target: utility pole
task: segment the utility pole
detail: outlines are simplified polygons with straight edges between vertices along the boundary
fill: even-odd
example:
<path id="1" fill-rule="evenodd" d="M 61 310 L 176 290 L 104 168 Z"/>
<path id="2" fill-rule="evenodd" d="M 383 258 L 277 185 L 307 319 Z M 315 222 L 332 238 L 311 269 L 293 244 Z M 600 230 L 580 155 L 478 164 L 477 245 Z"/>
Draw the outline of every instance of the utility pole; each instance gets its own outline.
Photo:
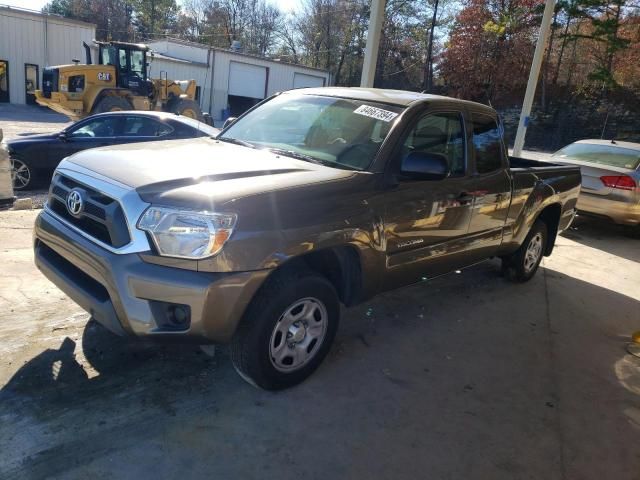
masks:
<path id="1" fill-rule="evenodd" d="M 376 68 L 380 39 L 382 26 L 385 10 L 385 0 L 371 0 L 371 8 L 364 59 L 360 87 L 373 87 L 374 83 Z"/>
<path id="2" fill-rule="evenodd" d="M 530 72 L 516 136 L 514 143 L 513 156 L 520 156 L 524 145 L 525 136 L 534 97 L 539 77 L 543 56 L 551 26 L 552 18 L 555 6 L 555 0 L 546 0 L 542 21 Z"/>
<path id="3" fill-rule="evenodd" d="M 435 27 L 436 23 L 439 0 L 435 0 L 432 22 L 431 23 L 430 30 L 429 39 L 425 69 L 424 89 L 426 93 L 430 93 L 432 88 L 433 76 L 433 70 L 432 66 L 433 60 L 433 40 Z"/>

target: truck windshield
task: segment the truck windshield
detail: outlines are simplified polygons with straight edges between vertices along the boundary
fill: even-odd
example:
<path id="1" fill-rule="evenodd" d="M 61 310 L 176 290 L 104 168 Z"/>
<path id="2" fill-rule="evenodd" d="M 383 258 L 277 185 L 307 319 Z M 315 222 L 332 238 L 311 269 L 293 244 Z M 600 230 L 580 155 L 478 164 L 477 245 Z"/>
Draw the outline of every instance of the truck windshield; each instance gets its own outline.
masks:
<path id="1" fill-rule="evenodd" d="M 261 149 L 271 149 L 280 154 L 341 168 L 364 170 L 370 165 L 399 114 L 403 108 L 372 102 L 324 96 L 297 94 L 283 94 L 260 106 L 234 123 L 217 139 L 252 145 Z"/>
<path id="2" fill-rule="evenodd" d="M 567 157 L 587 162 L 630 169 L 634 170 L 638 168 L 640 164 L 640 150 L 636 150 L 617 146 L 613 144 L 609 145 L 584 143 L 575 143 L 567 146 L 555 153 L 554 156 L 559 157 Z"/>

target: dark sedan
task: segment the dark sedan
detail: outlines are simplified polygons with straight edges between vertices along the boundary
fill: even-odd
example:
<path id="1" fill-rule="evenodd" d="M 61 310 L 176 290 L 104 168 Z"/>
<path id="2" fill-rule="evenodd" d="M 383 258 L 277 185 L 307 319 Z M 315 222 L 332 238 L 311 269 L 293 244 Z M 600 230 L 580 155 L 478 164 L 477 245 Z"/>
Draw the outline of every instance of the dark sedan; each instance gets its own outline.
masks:
<path id="1" fill-rule="evenodd" d="M 119 111 L 93 115 L 75 123 L 58 133 L 32 136 L 7 141 L 6 145 L 12 164 L 13 185 L 15 190 L 29 189 L 49 182 L 53 172 L 62 159 L 79 151 L 102 146 L 163 140 L 170 140 L 210 136 L 216 136 L 219 130 L 203 123 L 186 117 L 164 112 Z"/>

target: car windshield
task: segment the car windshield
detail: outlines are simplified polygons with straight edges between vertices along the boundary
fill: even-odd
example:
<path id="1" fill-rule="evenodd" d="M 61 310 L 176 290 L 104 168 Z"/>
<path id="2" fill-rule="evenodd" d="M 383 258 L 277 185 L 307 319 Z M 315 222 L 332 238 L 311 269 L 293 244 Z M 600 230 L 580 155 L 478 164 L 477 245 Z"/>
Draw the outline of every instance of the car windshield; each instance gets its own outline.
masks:
<path id="1" fill-rule="evenodd" d="M 617 146 L 613 144 L 609 145 L 582 143 L 575 143 L 567 146 L 555 153 L 554 156 L 561 157 L 569 157 L 574 159 L 592 163 L 630 169 L 637 169 L 640 165 L 640 149 L 636 150 Z"/>
<path id="2" fill-rule="evenodd" d="M 237 121 L 222 134 L 218 139 L 252 146 L 256 148 L 272 150 L 277 153 L 308 161 L 320 163 L 339 168 L 358 170 L 364 170 L 370 165 L 402 108 L 373 102 L 324 96 L 299 94 L 283 94 L 261 105 Z"/>

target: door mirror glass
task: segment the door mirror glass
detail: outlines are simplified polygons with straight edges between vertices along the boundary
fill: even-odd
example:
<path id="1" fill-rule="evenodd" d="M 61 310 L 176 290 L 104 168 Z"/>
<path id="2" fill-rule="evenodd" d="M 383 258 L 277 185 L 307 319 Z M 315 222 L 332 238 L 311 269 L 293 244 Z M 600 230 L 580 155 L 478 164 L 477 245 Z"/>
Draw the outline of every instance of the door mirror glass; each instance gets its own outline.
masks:
<path id="1" fill-rule="evenodd" d="M 446 178 L 449 174 L 448 159 L 445 155 L 437 153 L 415 151 L 410 153 L 403 158 L 401 169 L 402 174 L 409 177 L 432 180 L 437 180 Z"/>
<path id="2" fill-rule="evenodd" d="M 232 124 L 237 120 L 237 117 L 228 117 L 226 121 L 225 121 L 223 125 L 223 129 L 225 129 Z"/>

